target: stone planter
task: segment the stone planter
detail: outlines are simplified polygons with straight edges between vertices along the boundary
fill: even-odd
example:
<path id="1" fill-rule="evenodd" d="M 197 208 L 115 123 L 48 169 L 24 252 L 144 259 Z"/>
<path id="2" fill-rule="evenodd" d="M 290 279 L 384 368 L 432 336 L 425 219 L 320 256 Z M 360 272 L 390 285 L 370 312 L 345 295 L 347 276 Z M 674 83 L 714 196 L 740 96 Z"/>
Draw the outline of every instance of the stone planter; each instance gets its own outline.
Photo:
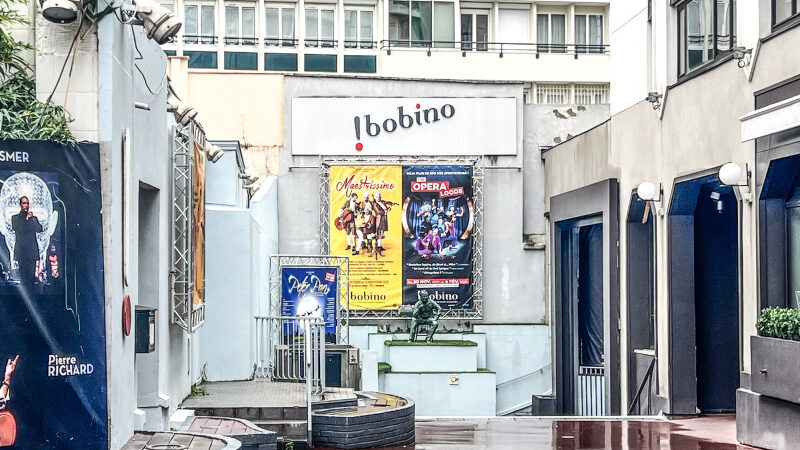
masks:
<path id="1" fill-rule="evenodd" d="M 800 404 L 800 342 L 767 337 L 751 336 L 751 391 L 767 396 L 795 403 Z"/>

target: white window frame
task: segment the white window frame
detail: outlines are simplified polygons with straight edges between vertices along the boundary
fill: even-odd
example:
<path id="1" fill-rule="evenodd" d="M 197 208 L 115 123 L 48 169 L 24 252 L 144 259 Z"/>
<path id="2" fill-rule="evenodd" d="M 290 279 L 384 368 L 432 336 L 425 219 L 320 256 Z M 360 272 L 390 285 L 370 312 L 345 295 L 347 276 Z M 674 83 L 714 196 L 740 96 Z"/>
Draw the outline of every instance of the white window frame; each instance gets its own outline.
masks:
<path id="1" fill-rule="evenodd" d="M 575 13 L 573 21 L 573 33 L 575 36 L 575 45 L 577 53 L 603 53 L 605 44 L 605 31 L 606 23 L 604 14 L 598 13 Z M 600 32 L 601 39 L 600 44 L 590 44 L 590 17 L 598 15 L 601 19 L 601 34 Z M 578 43 L 576 32 L 578 26 L 577 23 L 577 18 L 580 16 L 585 17 L 585 35 L 586 41 L 582 43 Z"/>
<path id="2" fill-rule="evenodd" d="M 490 10 L 464 8 L 460 10 L 458 18 L 459 18 L 458 24 L 460 43 L 462 51 L 487 51 L 492 29 L 492 19 Z M 477 23 L 476 16 L 484 14 L 487 18 L 487 41 L 482 44 L 482 48 L 478 47 L 480 43 L 477 40 Z M 472 40 L 468 42 L 462 40 L 463 36 L 461 33 L 461 15 L 472 15 Z"/>
<path id="3" fill-rule="evenodd" d="M 371 49 L 376 47 L 376 11 L 374 7 L 368 6 L 355 6 L 345 5 L 344 10 L 345 17 L 344 20 L 345 30 L 343 30 L 343 38 L 345 48 L 350 49 L 360 48 L 363 49 Z M 356 42 L 348 43 L 346 35 L 346 27 L 347 13 L 351 11 L 356 11 Z M 371 27 L 372 35 L 370 40 L 365 40 L 361 34 L 362 16 L 363 11 L 372 13 L 372 20 Z"/>
<path id="4" fill-rule="evenodd" d="M 264 45 L 267 47 L 296 47 L 299 40 L 299 34 L 298 30 L 299 20 L 298 8 L 296 4 L 284 3 L 272 3 L 264 2 L 264 11 L 261 16 L 263 20 L 264 26 L 262 27 L 264 35 Z M 266 15 L 269 9 L 278 9 L 278 29 L 277 37 L 273 38 L 268 35 Z M 293 10 L 293 37 L 289 39 L 283 37 L 284 26 L 283 13 L 284 8 Z"/>
<path id="5" fill-rule="evenodd" d="M 537 53 L 565 53 L 567 45 L 566 43 L 567 31 L 567 22 L 568 14 L 565 12 L 537 12 L 536 22 L 537 26 Z M 564 17 L 564 34 L 563 38 L 564 42 L 563 44 L 553 44 L 553 37 L 552 16 L 557 15 Z M 541 15 L 546 15 L 548 19 L 547 42 L 538 42 L 538 17 Z"/>
<path id="6" fill-rule="evenodd" d="M 429 44 L 425 45 L 428 41 L 420 41 L 412 40 L 410 25 L 409 28 L 409 35 L 407 39 L 392 40 L 391 47 L 416 47 L 451 48 L 455 45 L 451 42 L 437 41 L 436 36 L 437 19 L 436 8 L 436 3 L 447 3 L 453 6 L 453 13 L 451 18 L 453 21 L 453 40 L 460 39 L 460 11 L 457 0 L 401 0 L 408 4 L 409 19 L 409 25 L 411 22 L 411 18 L 412 2 L 416 1 L 430 3 L 431 9 L 431 39 Z M 387 3 L 387 11 L 385 14 L 389 15 L 389 3 Z M 386 33 L 387 39 L 389 39 L 389 32 L 387 28 Z"/>
<path id="7" fill-rule="evenodd" d="M 317 24 L 316 28 L 317 32 L 317 38 L 314 40 L 308 40 L 308 29 L 306 25 L 305 30 L 305 35 L 303 39 L 305 47 L 335 48 L 337 45 L 337 17 L 338 17 L 336 5 L 321 4 L 306 4 L 303 11 L 303 23 L 307 25 L 306 18 L 307 12 L 309 9 L 313 9 L 317 11 Z M 322 23 L 322 11 L 333 11 L 333 31 L 331 39 L 322 38 L 321 35 L 322 31 L 321 27 Z"/>
<path id="8" fill-rule="evenodd" d="M 217 45 L 217 35 L 219 30 L 217 5 L 216 2 L 210 1 L 192 1 L 183 3 L 183 8 L 181 12 L 182 16 L 182 23 L 186 24 L 186 6 L 193 6 L 197 8 L 197 35 L 189 35 L 191 36 L 195 36 L 195 42 L 188 42 L 184 34 L 184 43 L 191 45 Z M 210 35 L 203 35 L 202 8 L 204 6 L 211 6 L 213 9 L 213 33 Z"/>
<path id="9" fill-rule="evenodd" d="M 224 2 L 223 4 L 225 18 L 224 16 L 225 25 L 223 37 L 225 45 L 236 45 L 253 46 L 257 45 L 258 41 L 259 20 L 258 7 L 258 3 L 240 2 Z M 243 37 L 242 34 L 242 8 L 252 8 L 254 11 L 254 33 L 252 37 Z M 228 10 L 229 7 L 234 7 L 238 9 L 238 36 L 227 36 Z M 235 42 L 229 42 L 229 39 L 233 41 Z"/>

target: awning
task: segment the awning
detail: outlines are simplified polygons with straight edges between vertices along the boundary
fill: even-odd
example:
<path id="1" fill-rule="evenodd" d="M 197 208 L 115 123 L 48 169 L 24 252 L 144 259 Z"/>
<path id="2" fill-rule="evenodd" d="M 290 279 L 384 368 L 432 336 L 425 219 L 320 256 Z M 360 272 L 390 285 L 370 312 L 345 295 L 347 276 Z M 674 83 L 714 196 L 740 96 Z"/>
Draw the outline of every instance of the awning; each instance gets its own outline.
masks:
<path id="1" fill-rule="evenodd" d="M 800 95 L 782 101 L 753 111 L 741 117 L 741 140 L 744 142 L 768 135 L 800 126 Z"/>

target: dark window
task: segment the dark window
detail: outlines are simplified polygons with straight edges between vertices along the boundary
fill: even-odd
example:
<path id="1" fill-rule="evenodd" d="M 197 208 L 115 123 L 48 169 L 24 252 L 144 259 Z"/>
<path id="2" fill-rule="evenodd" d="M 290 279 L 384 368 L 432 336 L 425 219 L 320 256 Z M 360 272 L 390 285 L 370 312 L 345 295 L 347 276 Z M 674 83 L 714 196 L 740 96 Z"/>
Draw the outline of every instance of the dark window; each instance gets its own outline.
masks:
<path id="1" fill-rule="evenodd" d="M 298 61 L 297 54 L 291 53 L 265 53 L 265 70 L 286 71 L 297 71 L 298 67 Z"/>
<path id="2" fill-rule="evenodd" d="M 224 52 L 224 68 L 227 70 L 257 70 L 257 53 L 243 52 Z"/>
<path id="3" fill-rule="evenodd" d="M 305 71 L 318 72 L 337 72 L 337 55 L 327 54 L 304 54 Z"/>
<path id="4" fill-rule="evenodd" d="M 798 0 L 772 0 L 772 22 L 773 26 L 779 25 L 798 14 Z"/>
<path id="5" fill-rule="evenodd" d="M 706 64 L 727 53 L 733 48 L 735 40 L 734 18 L 735 0 L 689 0 L 678 5 L 679 75 L 684 75 Z"/>
<path id="6" fill-rule="evenodd" d="M 344 55 L 344 72 L 369 73 L 376 73 L 376 56 L 372 55 Z"/>
<path id="7" fill-rule="evenodd" d="M 188 68 L 210 69 L 218 69 L 217 56 L 217 52 L 193 51 L 184 51 L 183 54 L 189 57 Z"/>

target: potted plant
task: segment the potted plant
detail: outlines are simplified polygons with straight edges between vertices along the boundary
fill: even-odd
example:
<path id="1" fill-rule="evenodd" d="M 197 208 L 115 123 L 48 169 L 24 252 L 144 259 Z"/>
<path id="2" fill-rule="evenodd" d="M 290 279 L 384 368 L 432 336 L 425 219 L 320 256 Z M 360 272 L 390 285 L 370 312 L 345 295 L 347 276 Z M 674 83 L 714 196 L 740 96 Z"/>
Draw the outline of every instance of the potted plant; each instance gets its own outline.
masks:
<path id="1" fill-rule="evenodd" d="M 790 308 L 771 307 L 763 310 L 756 324 L 758 336 L 751 336 L 751 390 L 760 394 L 800 404 L 800 344 L 800 309 Z"/>

